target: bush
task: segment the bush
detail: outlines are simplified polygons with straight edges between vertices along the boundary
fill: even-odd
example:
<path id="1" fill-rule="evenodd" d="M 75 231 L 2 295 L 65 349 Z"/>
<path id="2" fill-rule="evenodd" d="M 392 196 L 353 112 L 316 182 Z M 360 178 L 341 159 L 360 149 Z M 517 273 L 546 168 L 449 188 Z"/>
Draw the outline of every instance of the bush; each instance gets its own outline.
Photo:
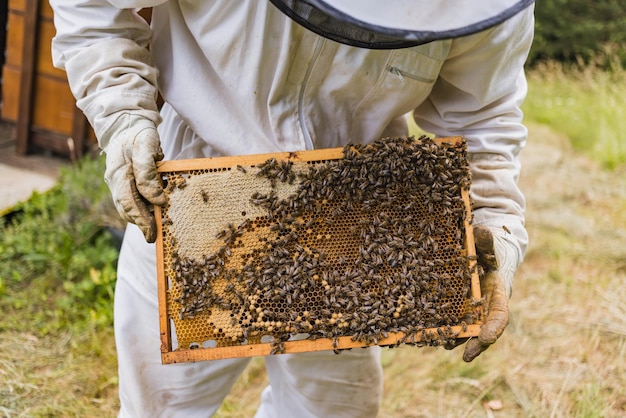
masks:
<path id="1" fill-rule="evenodd" d="M 535 9 L 536 22 L 534 43 L 530 55 L 528 63 L 532 66 L 541 61 L 554 60 L 561 62 L 575 62 L 581 59 L 585 64 L 602 53 L 617 54 L 622 62 L 626 64 L 626 7 L 626 2 L 619 0 L 599 0 L 595 1 L 579 0 L 542 0 L 536 2 Z"/>
<path id="2" fill-rule="evenodd" d="M 34 193 L 29 200 L 18 205 L 9 217 L 0 218 L 0 309 L 6 312 L 20 310 L 20 315 L 6 315 L 5 318 L 20 317 L 20 323 L 9 324 L 0 322 L 0 328 L 7 327 L 13 328 L 34 327 L 45 333 L 67 327 L 83 326 L 87 323 L 98 326 L 112 324 L 112 297 L 116 277 L 115 268 L 118 252 L 108 228 L 114 225 L 119 226 L 111 201 L 109 191 L 102 178 L 104 168 L 103 159 L 87 157 L 74 166 L 62 170 L 59 181 L 54 188 L 43 194 Z"/>

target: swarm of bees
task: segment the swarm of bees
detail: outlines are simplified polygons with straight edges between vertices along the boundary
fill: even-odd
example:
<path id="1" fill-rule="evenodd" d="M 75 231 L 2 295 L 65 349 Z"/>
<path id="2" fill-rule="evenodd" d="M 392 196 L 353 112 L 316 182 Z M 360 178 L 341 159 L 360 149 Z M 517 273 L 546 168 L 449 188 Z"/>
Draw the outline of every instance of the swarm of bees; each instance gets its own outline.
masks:
<path id="1" fill-rule="evenodd" d="M 214 340 L 219 347 L 259 343 L 271 336 L 273 355 L 283 352 L 284 342 L 298 334 L 308 339 L 349 337 L 366 345 L 376 344 L 390 333 L 401 332 L 405 336 L 399 343 L 438 345 L 453 343 L 457 336 L 450 327 L 475 323 L 476 318 L 469 293 L 472 272 L 465 247 L 465 223 L 468 212 L 460 191 L 469 189 L 470 179 L 465 142 L 443 146 L 427 138 L 387 138 L 368 145 L 349 145 L 343 148 L 343 158 L 325 161 L 297 162 L 272 158 L 255 166 L 238 165 L 232 169 L 254 182 L 269 182 L 269 188 L 248 194 L 249 207 L 262 216 L 244 217 L 240 224 L 228 223 L 209 239 L 219 243 L 213 252 L 194 257 L 178 253 L 172 233 L 168 235 L 166 274 L 169 282 L 170 315 L 175 325 L 180 348 L 199 348 L 205 340 Z M 186 324 L 209 323 L 209 332 L 185 332 Z M 203 203 L 211 200 L 211 191 L 202 185 L 199 192 Z M 177 220 L 169 217 L 166 206 L 163 224 L 164 232 Z M 286 184 L 290 186 L 288 197 L 278 191 Z M 169 188 L 182 191 L 180 181 Z"/>

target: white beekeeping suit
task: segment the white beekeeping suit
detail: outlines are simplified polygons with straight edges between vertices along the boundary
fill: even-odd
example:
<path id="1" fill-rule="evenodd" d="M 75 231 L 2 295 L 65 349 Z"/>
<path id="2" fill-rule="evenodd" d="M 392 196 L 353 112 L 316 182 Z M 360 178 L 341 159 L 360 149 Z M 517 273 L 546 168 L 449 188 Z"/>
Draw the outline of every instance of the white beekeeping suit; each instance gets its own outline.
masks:
<path id="1" fill-rule="evenodd" d="M 115 305 L 115 326 L 119 365 L 121 417 L 206 417 L 214 413 L 249 360 L 243 359 L 163 366 L 160 362 L 155 253 L 155 228 L 150 206 L 164 204 L 164 196 L 156 179 L 155 160 L 274 152 L 333 147 L 408 134 L 405 115 L 411 112 L 421 127 L 439 136 L 465 136 L 468 140 L 475 222 L 489 232 L 487 241 L 495 246 L 495 260 L 481 279 L 490 312 L 482 336 L 467 343 L 464 358 L 469 362 L 501 335 L 509 315 L 506 300 L 511 290 L 513 274 L 526 250 L 527 236 L 524 226 L 524 197 L 516 185 L 520 170 L 519 153 L 527 139 L 520 106 L 527 92 L 523 66 L 533 38 L 533 1 L 440 1 L 424 0 L 360 1 L 170 0 L 51 0 L 57 33 L 53 41 L 53 64 L 65 69 L 77 103 L 88 118 L 107 157 L 106 178 L 121 216 L 130 222 L 120 255 Z M 377 415 L 382 389 L 378 348 L 347 351 L 339 356 L 325 352 L 267 357 L 266 363 L 270 384 L 264 391 L 258 417 L 364 417 Z M 136 14 L 137 8 L 153 7 L 150 26 Z M 164 106 L 157 108 L 157 91 L 163 96 Z"/>

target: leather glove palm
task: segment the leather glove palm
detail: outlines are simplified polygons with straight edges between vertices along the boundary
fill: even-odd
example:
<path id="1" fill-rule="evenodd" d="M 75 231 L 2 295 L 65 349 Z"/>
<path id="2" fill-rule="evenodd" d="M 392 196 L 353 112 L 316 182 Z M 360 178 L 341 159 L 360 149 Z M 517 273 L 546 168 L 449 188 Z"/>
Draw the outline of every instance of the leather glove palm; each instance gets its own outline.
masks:
<path id="1" fill-rule="evenodd" d="M 156 224 L 152 209 L 153 205 L 163 206 L 166 202 L 165 194 L 159 181 L 155 163 L 164 158 L 160 145 L 160 140 L 154 122 L 141 116 L 128 114 L 123 114 L 114 124 L 102 138 L 101 145 L 106 155 L 105 180 L 110 189 L 116 209 L 123 220 L 135 224 L 140 228 L 148 242 L 154 242 L 156 238 Z"/>
<path id="2" fill-rule="evenodd" d="M 481 293 L 484 298 L 485 321 L 478 336 L 467 341 L 463 357 L 464 361 L 470 362 L 484 351 L 501 336 L 509 320 L 508 300 L 511 292 L 511 285 L 516 265 L 517 257 L 511 254 L 511 245 L 502 237 L 495 238 L 488 228 L 479 225 L 474 227 L 474 233 L 478 262 L 483 271 L 480 278 Z"/>

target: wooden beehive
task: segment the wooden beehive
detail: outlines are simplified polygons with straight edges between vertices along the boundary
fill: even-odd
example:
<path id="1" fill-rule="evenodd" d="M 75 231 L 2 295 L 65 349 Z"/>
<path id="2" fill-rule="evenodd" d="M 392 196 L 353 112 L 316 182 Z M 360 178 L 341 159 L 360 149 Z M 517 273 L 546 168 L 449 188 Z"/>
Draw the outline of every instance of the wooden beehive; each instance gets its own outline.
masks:
<path id="1" fill-rule="evenodd" d="M 391 346 L 400 344 L 439 345 L 478 334 L 482 318 L 481 294 L 476 266 L 468 192 L 470 181 L 465 142 L 460 138 L 430 139 L 388 138 L 369 145 L 299 152 L 160 162 L 159 170 L 164 181 L 168 204 L 156 210 L 158 230 L 157 251 L 162 362 L 170 363 L 322 350 L 336 350 L 373 345 Z"/>
<path id="2" fill-rule="evenodd" d="M 35 149 L 45 149 L 74 159 L 96 143 L 95 135 L 81 111 L 77 108 L 64 71 L 53 66 L 51 52 L 51 42 L 56 33 L 53 20 L 53 12 L 48 2 L 44 0 L 9 0 L 8 7 L 5 60 L 2 69 L 2 87 L 1 114 L 2 120 L 15 124 L 16 138 L 16 153 L 25 155 Z M 144 19 L 149 20 L 151 15 L 151 9 L 143 9 L 138 12 Z"/>
<path id="3" fill-rule="evenodd" d="M 16 149 L 19 154 L 26 154 L 35 147 L 47 149 L 63 154 L 76 156 L 82 154 L 83 138 L 87 137 L 88 127 L 83 115 L 77 109 L 66 78 L 65 72 L 53 67 L 51 56 L 51 41 L 55 33 L 52 10 L 47 2 L 38 0 L 10 0 L 7 27 L 6 61 L 3 68 L 2 103 L 2 119 L 15 123 L 17 140 Z M 70 137 L 75 137 L 75 143 L 69 140 Z"/>

